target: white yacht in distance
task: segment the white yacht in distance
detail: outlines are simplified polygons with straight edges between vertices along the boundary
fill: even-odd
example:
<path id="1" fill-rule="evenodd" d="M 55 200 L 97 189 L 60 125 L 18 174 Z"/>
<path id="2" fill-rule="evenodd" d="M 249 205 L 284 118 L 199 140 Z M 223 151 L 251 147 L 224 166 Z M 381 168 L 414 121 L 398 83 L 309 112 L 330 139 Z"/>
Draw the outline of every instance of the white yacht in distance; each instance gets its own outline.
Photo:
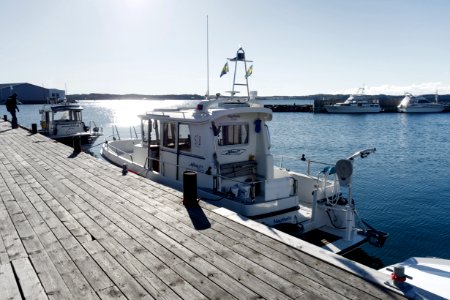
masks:
<path id="1" fill-rule="evenodd" d="M 436 94 L 436 101 L 432 102 L 422 96 L 415 96 L 410 93 L 405 93 L 405 96 L 397 107 L 399 112 L 410 113 L 436 113 L 441 112 L 445 109 L 444 105 L 438 103 Z"/>
<path id="2" fill-rule="evenodd" d="M 274 164 L 274 158 L 270 151 L 270 136 L 267 124 L 272 118 L 272 111 L 257 102 L 248 85 L 249 70 L 244 51 L 241 47 L 234 58 L 228 60 L 236 65 L 231 97 L 200 101 L 194 109 L 160 109 L 140 115 L 141 123 L 141 138 L 125 140 L 115 139 L 104 143 L 101 150 L 102 156 L 111 162 L 142 176 L 180 190 L 183 189 L 183 177 L 188 173 L 196 174 L 197 191 L 203 200 L 219 207 L 218 211 L 238 213 L 239 220 L 252 220 L 269 226 L 273 235 L 280 230 L 293 236 L 295 240 L 302 239 L 335 253 L 344 253 L 368 241 L 381 248 L 388 234 L 377 231 L 358 217 L 352 194 L 352 182 L 353 164 L 357 158 L 364 158 L 376 149 L 361 150 L 349 157 L 330 164 L 303 160 L 307 169 L 306 174 L 290 171 Z M 247 97 L 236 97 L 237 86 L 245 86 Z M 316 177 L 310 174 L 311 163 L 321 167 Z M 238 70 L 246 76 L 237 76 Z M 236 83 L 236 78 L 241 78 L 241 83 Z"/>
<path id="3" fill-rule="evenodd" d="M 338 103 L 331 105 L 325 105 L 325 108 L 328 113 L 377 113 L 381 111 L 381 107 L 379 104 L 378 100 L 369 100 L 364 93 L 364 88 L 359 88 L 356 94 L 350 95 L 348 99 L 344 102 Z"/>

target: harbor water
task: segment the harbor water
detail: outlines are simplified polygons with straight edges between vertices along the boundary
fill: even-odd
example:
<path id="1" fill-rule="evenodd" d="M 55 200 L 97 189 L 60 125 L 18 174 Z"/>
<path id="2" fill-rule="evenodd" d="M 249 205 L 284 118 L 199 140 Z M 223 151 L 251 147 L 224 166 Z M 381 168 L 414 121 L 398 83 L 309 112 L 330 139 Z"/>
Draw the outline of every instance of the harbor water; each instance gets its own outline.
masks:
<path id="1" fill-rule="evenodd" d="M 343 114 L 285 113 L 274 113 L 272 121 L 268 123 L 271 135 L 272 152 L 277 155 L 284 155 L 283 165 L 291 170 L 306 172 L 306 163 L 292 158 L 300 158 L 303 153 L 307 159 L 333 164 L 340 159 L 348 157 L 357 151 L 368 148 L 376 148 L 377 152 L 364 159 L 356 159 L 354 163 L 353 194 L 359 216 L 377 229 L 390 234 L 383 248 L 376 248 L 370 245 L 363 245 L 363 250 L 372 256 L 380 259 L 385 266 L 415 256 L 450 258 L 450 113 L 428 114 L 412 114 L 386 113 L 355 115 Z M 97 140 L 91 149 L 92 154 L 99 157 L 100 144 L 106 138 L 111 139 L 113 133 L 112 126 L 116 125 L 121 138 L 128 138 L 132 135 L 139 134 L 139 120 L 137 116 L 155 108 L 179 106 L 194 106 L 196 101 L 169 100 L 164 101 L 146 100 L 105 100 L 103 101 L 79 101 L 84 108 L 83 117 L 87 125 L 93 119 L 97 126 L 103 126 L 104 136 Z M 39 124 L 40 119 L 39 112 L 40 105 L 19 105 L 18 119 L 20 124 L 29 127 L 34 123 Z M 3 105 L 0 108 L 0 116 L 9 115 Z M 313 166 L 311 173 L 320 172 L 320 165 Z M 281 100 L 279 104 L 290 104 Z M 306 104 L 300 100 L 297 104 Z"/>

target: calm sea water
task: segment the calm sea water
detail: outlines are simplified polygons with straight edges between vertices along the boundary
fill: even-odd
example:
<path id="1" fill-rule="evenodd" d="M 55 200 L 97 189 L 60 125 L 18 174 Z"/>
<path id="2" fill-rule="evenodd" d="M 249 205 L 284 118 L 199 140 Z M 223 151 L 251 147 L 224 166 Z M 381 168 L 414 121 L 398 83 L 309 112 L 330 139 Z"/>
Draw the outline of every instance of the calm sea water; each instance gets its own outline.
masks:
<path id="1" fill-rule="evenodd" d="M 305 154 L 307 158 L 318 161 L 333 163 L 362 149 L 375 147 L 377 152 L 364 159 L 357 159 L 354 165 L 353 194 L 359 215 L 377 229 L 389 232 L 390 236 L 383 248 L 375 248 L 367 244 L 362 248 L 369 254 L 379 258 L 387 265 L 404 260 L 412 256 L 431 256 L 450 259 L 450 113 L 415 115 L 388 113 L 360 115 L 342 115 L 299 113 L 274 113 L 273 120 L 269 123 L 273 153 L 296 157 Z M 116 125 L 122 138 L 129 138 L 131 125 L 138 129 L 139 120 L 137 115 L 156 108 L 185 105 L 192 106 L 194 102 L 174 101 L 125 101 L 80 101 L 85 109 L 83 115 L 85 121 L 93 120 L 103 127 L 105 137 L 112 135 L 112 124 Z M 39 105 L 22 105 L 18 114 L 19 123 L 29 127 L 34 123 L 39 124 Z M 285 160 L 285 165 L 292 170 L 305 171 L 306 167 L 301 161 L 296 163 Z M 4 106 L 0 106 L 0 116 L 7 114 Z M 99 145 L 91 149 L 94 154 L 99 155 Z M 292 103 L 296 101 L 291 100 L 280 103 Z"/>

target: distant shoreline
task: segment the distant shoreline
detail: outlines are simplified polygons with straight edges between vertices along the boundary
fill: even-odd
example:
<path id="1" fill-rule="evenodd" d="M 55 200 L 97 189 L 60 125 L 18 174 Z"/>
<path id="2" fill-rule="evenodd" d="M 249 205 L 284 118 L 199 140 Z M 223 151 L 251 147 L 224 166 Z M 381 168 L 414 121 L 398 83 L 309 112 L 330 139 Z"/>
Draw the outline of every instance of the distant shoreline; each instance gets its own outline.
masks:
<path id="1" fill-rule="evenodd" d="M 193 100 L 197 101 L 205 99 L 205 96 L 194 94 L 177 94 L 155 95 L 127 94 L 119 95 L 121 94 L 113 94 L 91 93 L 89 94 L 76 94 L 66 95 L 67 100 L 71 101 L 86 100 Z M 317 95 L 297 96 L 258 96 L 256 100 L 309 100 L 311 101 L 316 100 L 338 102 L 346 100 L 349 96 L 349 94 L 315 94 Z M 368 99 L 373 100 L 378 100 L 381 102 L 399 102 L 405 95 L 388 95 L 380 94 L 378 95 L 367 95 Z M 450 104 L 450 94 L 445 95 L 439 95 L 439 102 Z M 37 100 L 33 101 L 21 101 L 25 104 L 42 104 L 46 103 L 46 100 Z M 436 96 L 432 94 L 421 95 L 433 102 Z"/>

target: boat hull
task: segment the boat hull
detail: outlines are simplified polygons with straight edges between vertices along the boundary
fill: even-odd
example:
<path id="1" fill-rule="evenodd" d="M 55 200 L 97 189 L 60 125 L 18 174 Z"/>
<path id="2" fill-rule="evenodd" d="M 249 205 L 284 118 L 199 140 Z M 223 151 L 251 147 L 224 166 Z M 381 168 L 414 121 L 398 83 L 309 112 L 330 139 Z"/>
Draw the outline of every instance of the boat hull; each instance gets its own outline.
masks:
<path id="1" fill-rule="evenodd" d="M 381 108 L 377 106 L 373 107 L 368 107 L 348 106 L 337 106 L 329 105 L 324 107 L 328 113 L 354 114 L 365 113 L 379 113 L 381 110 Z"/>
<path id="2" fill-rule="evenodd" d="M 398 107 L 398 111 L 404 113 L 439 113 L 443 111 L 444 109 L 444 107 L 439 105 L 435 106 L 421 107 Z"/>

